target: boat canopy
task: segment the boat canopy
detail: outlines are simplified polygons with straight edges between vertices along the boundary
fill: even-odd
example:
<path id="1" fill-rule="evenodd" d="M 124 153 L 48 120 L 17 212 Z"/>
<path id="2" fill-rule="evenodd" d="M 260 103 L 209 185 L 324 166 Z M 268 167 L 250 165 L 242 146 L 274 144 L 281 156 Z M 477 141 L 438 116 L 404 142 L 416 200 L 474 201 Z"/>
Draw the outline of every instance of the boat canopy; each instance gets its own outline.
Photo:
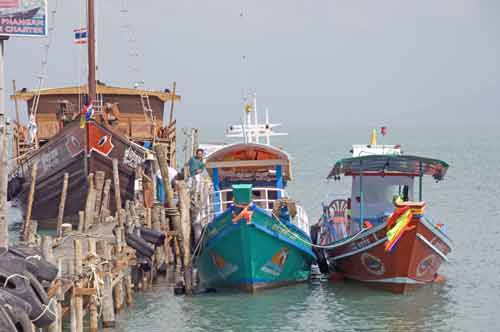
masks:
<path id="1" fill-rule="evenodd" d="M 347 175 L 358 175 L 362 172 L 363 175 L 378 175 L 382 176 L 395 175 L 416 176 L 425 175 L 429 175 L 438 181 L 443 179 L 449 166 L 446 162 L 436 159 L 407 155 L 371 155 L 365 156 L 342 159 L 336 162 L 333 168 L 328 175 L 328 179 L 338 176 L 342 174 Z"/>
<path id="2" fill-rule="evenodd" d="M 237 143 L 222 148 L 210 154 L 206 160 L 206 167 L 211 177 L 214 178 L 214 170 L 217 169 L 217 175 L 220 181 L 227 181 L 232 182 L 239 181 L 252 180 L 268 182 L 277 180 L 276 170 L 278 166 L 281 171 L 281 178 L 286 181 L 291 179 L 291 168 L 289 155 L 284 151 L 273 146 L 255 143 Z"/>

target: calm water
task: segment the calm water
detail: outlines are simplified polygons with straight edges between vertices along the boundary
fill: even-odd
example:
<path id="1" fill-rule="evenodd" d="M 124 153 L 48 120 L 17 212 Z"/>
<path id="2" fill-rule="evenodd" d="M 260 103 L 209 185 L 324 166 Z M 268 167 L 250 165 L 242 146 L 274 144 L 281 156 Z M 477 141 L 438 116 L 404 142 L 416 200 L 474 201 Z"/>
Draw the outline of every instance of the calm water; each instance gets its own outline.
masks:
<path id="1" fill-rule="evenodd" d="M 189 298 L 171 296 L 171 290 L 159 284 L 153 290 L 137 296 L 135 307 L 120 316 L 120 328 L 116 331 L 141 331 L 154 332 L 179 331 L 373 331 L 499 331 L 500 327 L 498 316 L 500 312 L 500 245 L 496 244 L 500 236 L 500 156 L 499 152 L 500 132 L 491 128 L 463 129 L 428 128 L 424 131 L 414 128 L 390 128 L 384 143 L 401 143 L 406 153 L 440 158 L 450 163 L 451 167 L 445 180 L 437 184 L 430 180 L 424 181 L 424 198 L 428 203 L 428 213 L 434 221 L 446 224 L 446 231 L 456 244 L 449 261 L 440 271 L 448 278 L 446 284 L 429 286 L 408 295 L 395 295 L 362 287 L 355 283 L 304 285 L 266 291 L 256 295 L 237 293 L 207 294 Z M 368 143 L 370 128 L 340 129 L 334 126 L 330 129 L 285 128 L 292 135 L 273 141 L 277 145 L 284 145 L 294 158 L 294 183 L 289 186 L 289 194 L 306 207 L 312 220 L 318 219 L 320 202 L 326 198 L 329 192 L 346 193 L 350 185 L 346 182 L 326 182 L 325 177 L 336 159 L 347 156 L 352 143 Z M 202 141 L 221 140 L 222 130 L 203 132 Z"/>

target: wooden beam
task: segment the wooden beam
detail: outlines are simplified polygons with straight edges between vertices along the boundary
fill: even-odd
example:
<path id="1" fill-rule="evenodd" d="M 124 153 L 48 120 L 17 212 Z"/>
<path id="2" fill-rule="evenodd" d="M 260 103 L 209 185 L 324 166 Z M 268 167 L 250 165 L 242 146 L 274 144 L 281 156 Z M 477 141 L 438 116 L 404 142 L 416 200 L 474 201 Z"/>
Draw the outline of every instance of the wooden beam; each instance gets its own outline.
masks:
<path id="1" fill-rule="evenodd" d="M 84 288 L 79 288 L 75 287 L 73 290 L 74 292 L 74 296 L 89 296 L 96 295 L 97 293 L 97 289 L 95 288 L 88 288 L 82 287 Z"/>
<path id="2" fill-rule="evenodd" d="M 238 167 L 236 168 L 243 167 L 262 167 L 275 166 L 280 165 L 287 166 L 289 162 L 288 160 L 239 160 L 235 161 L 224 161 L 206 162 L 206 169 L 217 168 L 231 168 Z"/>

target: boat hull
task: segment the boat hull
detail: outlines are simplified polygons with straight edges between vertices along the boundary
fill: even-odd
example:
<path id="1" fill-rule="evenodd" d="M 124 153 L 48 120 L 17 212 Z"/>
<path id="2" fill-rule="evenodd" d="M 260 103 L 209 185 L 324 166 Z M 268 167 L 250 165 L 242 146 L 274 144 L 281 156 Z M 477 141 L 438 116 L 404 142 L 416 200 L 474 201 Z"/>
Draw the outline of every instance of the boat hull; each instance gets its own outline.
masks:
<path id="1" fill-rule="evenodd" d="M 65 172 L 69 175 L 68 189 L 64 214 L 66 222 L 77 223 L 78 211 L 84 210 L 88 187 L 87 174 L 104 171 L 106 179 L 112 179 L 112 161 L 115 157 L 119 162 L 119 173 L 122 202 L 133 198 L 135 174 L 134 167 L 145 160 L 144 151 L 121 135 L 94 122 L 90 122 L 87 129 L 80 127 L 78 122 L 73 122 L 64 128 L 58 135 L 27 158 L 17 171 L 18 176 L 22 176 L 26 180 L 17 198 L 25 213 L 31 182 L 30 175 L 33 164 L 37 163 L 37 177 L 31 219 L 38 221 L 38 225 L 43 228 L 55 228 L 59 203 L 61 196 L 62 186 Z M 111 186 L 109 207 L 112 214 L 116 209 L 113 185 Z M 88 173 L 85 172 L 85 153 L 84 149 L 85 135 L 87 135 L 88 144 L 87 163 Z"/>
<path id="2" fill-rule="evenodd" d="M 208 226 L 206 243 L 198 259 L 198 265 L 202 288 L 237 288 L 250 292 L 254 292 L 261 289 L 278 287 L 303 282 L 309 279 L 310 267 L 315 258 L 310 248 L 299 241 L 294 237 L 280 229 L 276 220 L 263 211 L 254 211 L 250 223 L 243 220 L 236 222 L 232 222 L 232 212 L 228 210 L 217 218 Z"/>
<path id="3" fill-rule="evenodd" d="M 388 290 L 397 293 L 404 293 L 417 287 L 434 281 L 438 275 L 438 271 L 442 263 L 447 260 L 446 256 L 451 250 L 451 241 L 437 228 L 423 218 L 418 218 L 415 222 L 416 227 L 411 230 L 406 231 L 391 252 L 385 252 L 386 234 L 386 223 L 382 224 L 344 241 L 339 241 L 339 245 L 326 251 L 327 259 L 344 277 L 362 282 L 374 287 Z"/>

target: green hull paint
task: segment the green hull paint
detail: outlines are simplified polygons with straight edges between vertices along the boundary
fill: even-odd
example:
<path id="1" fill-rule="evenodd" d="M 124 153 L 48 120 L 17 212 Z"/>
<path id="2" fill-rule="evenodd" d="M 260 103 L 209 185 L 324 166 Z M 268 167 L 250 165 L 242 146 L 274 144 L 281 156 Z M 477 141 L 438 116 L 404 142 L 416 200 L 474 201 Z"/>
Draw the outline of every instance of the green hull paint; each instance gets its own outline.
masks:
<path id="1" fill-rule="evenodd" d="M 231 211 L 227 211 L 216 218 L 208 227 L 206 240 L 197 264 L 200 274 L 201 286 L 207 288 L 239 288 L 249 291 L 254 291 L 258 289 L 274 287 L 306 281 L 309 277 L 310 267 L 315 258 L 308 245 L 296 238 L 300 237 L 306 241 L 310 241 L 307 236 L 290 227 L 283 225 L 262 210 L 255 210 L 252 215 L 250 223 L 243 219 L 233 223 Z M 290 235 L 291 231 L 296 235 Z"/>

